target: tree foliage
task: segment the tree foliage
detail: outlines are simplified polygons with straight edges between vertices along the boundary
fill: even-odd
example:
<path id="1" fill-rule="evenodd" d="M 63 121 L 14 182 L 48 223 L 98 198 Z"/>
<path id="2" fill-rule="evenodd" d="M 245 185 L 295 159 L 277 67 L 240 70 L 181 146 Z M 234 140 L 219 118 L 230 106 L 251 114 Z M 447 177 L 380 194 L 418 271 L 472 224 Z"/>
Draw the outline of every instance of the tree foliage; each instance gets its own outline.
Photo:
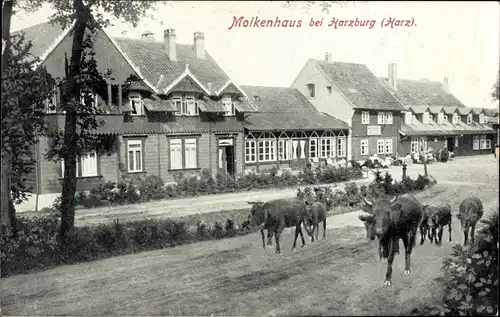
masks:
<path id="1" fill-rule="evenodd" d="M 499 101 L 500 97 L 500 88 L 499 84 L 500 76 L 500 70 L 498 74 L 497 73 L 497 78 L 495 83 L 493 86 L 492 90 L 491 95 L 494 101 Z"/>

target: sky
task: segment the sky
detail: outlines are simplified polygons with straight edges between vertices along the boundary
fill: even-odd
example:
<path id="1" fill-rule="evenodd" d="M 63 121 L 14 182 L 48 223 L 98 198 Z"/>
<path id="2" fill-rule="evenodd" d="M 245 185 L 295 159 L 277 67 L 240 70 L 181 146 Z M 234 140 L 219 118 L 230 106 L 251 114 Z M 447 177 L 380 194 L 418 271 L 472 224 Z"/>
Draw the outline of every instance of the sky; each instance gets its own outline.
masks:
<path id="1" fill-rule="evenodd" d="M 498 107 L 491 99 L 491 91 L 499 70 L 500 34 L 500 5 L 497 1 L 483 2 L 479 1 L 447 2 L 434 1 L 410 2 L 378 2 L 363 1 L 332 7 L 329 12 L 322 12 L 320 6 L 307 10 L 301 3 L 289 8 L 283 6 L 284 1 L 267 2 L 209 1 L 174 1 L 156 4 L 152 17 L 144 18 L 136 29 L 124 22 L 117 21 L 107 29 L 109 35 L 137 38 L 146 30 L 153 31 L 158 42 L 163 40 L 163 29 L 175 28 L 178 43 L 192 44 L 194 31 L 202 31 L 205 35 L 207 52 L 215 59 L 226 73 L 239 85 L 251 85 L 289 87 L 309 58 L 323 59 L 326 52 L 330 52 L 334 61 L 365 64 L 377 76 L 387 76 L 389 63 L 397 63 L 398 78 L 442 81 L 447 76 L 452 93 L 468 107 Z M 302 20 L 302 27 L 232 27 L 234 17 L 251 20 L 253 16 L 261 19 Z M 18 13 L 12 20 L 12 31 L 47 21 L 53 12 L 48 6 L 32 14 Z M 333 18 L 340 20 L 376 20 L 374 27 L 328 27 Z M 412 27 L 381 27 L 382 21 L 391 19 L 414 21 Z M 324 19 L 322 26 L 310 26 L 311 19 L 316 21 Z"/>

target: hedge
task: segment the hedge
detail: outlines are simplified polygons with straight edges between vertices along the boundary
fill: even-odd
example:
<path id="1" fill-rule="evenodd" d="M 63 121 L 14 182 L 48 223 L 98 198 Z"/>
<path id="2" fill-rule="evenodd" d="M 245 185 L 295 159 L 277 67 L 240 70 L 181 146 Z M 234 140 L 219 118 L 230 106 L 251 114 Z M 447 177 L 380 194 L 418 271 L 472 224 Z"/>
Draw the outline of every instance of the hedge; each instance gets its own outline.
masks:
<path id="1" fill-rule="evenodd" d="M 270 188 L 283 188 L 304 185 L 332 183 L 358 179 L 363 178 L 361 168 L 329 167 L 318 167 L 313 170 L 305 168 L 296 175 L 286 170 L 280 171 L 275 167 L 258 173 L 254 172 L 234 177 L 220 173 L 214 177 L 209 170 L 202 170 L 200 176 L 183 177 L 183 174 L 176 174 L 177 183 L 166 185 L 160 177 L 152 175 L 146 176 L 130 176 L 119 182 L 108 182 L 88 192 L 78 192 L 75 198 L 75 204 L 81 208 L 93 208 L 101 206 L 133 204 L 156 200 L 188 197 L 226 193 L 239 192 Z M 52 207 L 40 210 L 44 212 L 49 212 L 53 209 L 58 209 L 60 205 L 60 198 L 58 198 Z"/>
<path id="2" fill-rule="evenodd" d="M 121 223 L 118 218 L 112 223 L 86 227 L 75 227 L 64 245 L 58 244 L 59 224 L 58 213 L 52 213 L 50 217 L 19 218 L 17 222 L 18 230 L 14 236 L 9 227 L 4 227 L 0 240 L 2 247 L 0 255 L 2 277 L 22 273 L 49 268 L 58 265 L 92 261 L 114 256 L 159 249 L 200 241 L 226 238 L 250 233 L 249 222 L 249 208 L 237 210 L 186 216 L 169 219 L 153 219 Z M 420 177 L 414 181 L 409 179 L 402 185 L 396 182 L 389 186 L 390 176 L 387 172 L 383 179 L 380 175 L 372 184 L 359 187 L 354 183 L 347 183 L 344 191 L 333 191 L 330 186 L 322 189 L 308 186 L 297 191 L 297 197 L 314 201 L 318 200 L 328 202 L 330 206 L 341 207 L 343 213 L 362 203 L 359 194 L 375 198 L 379 198 L 403 189 L 410 190 L 423 189 L 428 182 L 426 178 Z"/>

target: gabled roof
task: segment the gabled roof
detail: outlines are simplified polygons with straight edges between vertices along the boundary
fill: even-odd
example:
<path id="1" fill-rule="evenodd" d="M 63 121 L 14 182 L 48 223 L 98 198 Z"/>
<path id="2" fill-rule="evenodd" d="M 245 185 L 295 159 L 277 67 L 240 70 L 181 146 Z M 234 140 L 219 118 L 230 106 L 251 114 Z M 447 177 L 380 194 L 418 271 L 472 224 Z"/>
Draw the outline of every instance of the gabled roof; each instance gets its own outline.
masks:
<path id="1" fill-rule="evenodd" d="M 282 87 L 240 86 L 247 94 L 247 95 L 259 112 L 252 114 L 244 120 L 245 127 L 251 130 L 269 131 L 284 130 L 331 130 L 348 129 L 348 124 L 338 119 L 322 113 L 318 111 L 300 91 L 294 88 Z"/>
<path id="2" fill-rule="evenodd" d="M 439 113 L 443 111 L 444 111 L 442 106 L 431 106 L 429 107 L 430 113 L 435 114 Z"/>
<path id="3" fill-rule="evenodd" d="M 393 96 L 389 92 L 379 81 L 375 75 L 370 71 L 366 65 L 362 64 L 339 62 L 329 62 L 322 60 L 313 59 L 314 62 L 326 78 L 330 80 L 350 102 L 354 108 L 362 109 L 383 110 L 404 110 L 402 104 Z"/>
<path id="4" fill-rule="evenodd" d="M 458 108 L 456 107 L 443 107 L 443 112 L 444 110 L 445 114 L 452 114 L 456 112 L 458 113 Z"/>
<path id="5" fill-rule="evenodd" d="M 460 115 L 467 115 L 471 113 L 472 111 L 472 109 L 470 108 L 457 108 L 458 111 Z"/>
<path id="6" fill-rule="evenodd" d="M 422 114 L 430 109 L 429 108 L 428 106 L 411 106 L 410 109 L 416 114 Z"/>
<path id="7" fill-rule="evenodd" d="M 485 114 L 485 110 L 484 108 L 480 108 L 474 107 L 475 108 L 470 108 L 472 109 L 472 113 L 475 114 L 479 115 L 480 114 L 482 113 Z"/>
<path id="8" fill-rule="evenodd" d="M 454 95 L 447 92 L 443 89 L 441 82 L 416 80 L 402 79 L 397 78 L 397 89 L 394 93 L 391 88 L 392 92 L 400 102 L 406 105 L 422 105 L 433 106 L 450 107 L 448 106 L 457 107 L 465 107 L 465 105 L 457 99 Z M 380 81 L 389 87 L 387 78 L 381 76 Z"/>

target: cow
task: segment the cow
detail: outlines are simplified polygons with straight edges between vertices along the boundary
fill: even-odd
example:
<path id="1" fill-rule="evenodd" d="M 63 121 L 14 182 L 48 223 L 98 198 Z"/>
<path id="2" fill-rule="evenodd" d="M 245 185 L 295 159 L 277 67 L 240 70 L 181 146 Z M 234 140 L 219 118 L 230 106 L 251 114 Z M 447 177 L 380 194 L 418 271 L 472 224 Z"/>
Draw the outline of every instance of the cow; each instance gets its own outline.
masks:
<path id="1" fill-rule="evenodd" d="M 291 199 L 277 199 L 265 202 L 247 202 L 252 205 L 250 222 L 250 226 L 254 227 L 258 226 L 261 233 L 264 248 L 265 248 L 264 235 L 264 230 L 267 229 L 268 244 L 271 244 L 271 239 L 273 234 L 275 235 L 276 247 L 276 255 L 281 253 L 279 238 L 284 229 L 290 227 L 295 227 L 295 236 L 292 251 L 292 253 L 295 249 L 298 236 L 300 234 L 303 248 L 305 245 L 305 240 L 301 228 L 304 218 L 307 213 L 306 204 L 302 200 L 295 198 Z"/>
<path id="2" fill-rule="evenodd" d="M 456 216 L 460 221 L 461 225 L 461 229 L 464 233 L 464 247 L 468 242 L 469 228 L 470 232 L 471 242 L 474 243 L 474 239 L 475 229 L 477 223 L 482 217 L 484 213 L 483 205 L 480 199 L 476 197 L 468 197 L 462 201 L 459 207 L 459 212 Z"/>
<path id="3" fill-rule="evenodd" d="M 304 219 L 304 226 L 306 231 L 311 238 L 311 243 L 314 243 L 315 239 L 314 238 L 314 232 L 316 229 L 316 240 L 319 240 L 318 235 L 319 237 L 319 223 L 323 221 L 323 239 L 327 238 L 326 237 L 326 216 L 327 208 L 325 203 L 321 202 L 316 202 L 312 203 L 306 202 L 309 211 L 307 215 Z M 310 229 L 312 226 L 312 230 Z"/>
<path id="4" fill-rule="evenodd" d="M 429 223 L 430 234 L 429 238 L 432 244 L 433 241 L 438 245 L 441 245 L 442 241 L 443 230 L 444 226 L 448 226 L 449 236 L 448 242 L 452 242 L 452 217 L 451 206 L 448 204 L 444 204 L 439 206 L 424 206 L 424 210 L 429 214 L 428 224 Z M 437 230 L 437 235 L 435 234 Z"/>
<path id="5" fill-rule="evenodd" d="M 424 217 L 422 204 L 416 200 L 416 198 L 409 194 L 399 196 L 395 196 L 392 200 L 383 199 L 376 202 L 372 202 L 363 197 L 366 207 L 367 214 L 359 216 L 359 219 L 364 222 L 369 240 L 374 240 L 376 236 L 379 241 L 379 250 L 382 258 L 387 258 L 388 262 L 384 285 L 391 285 L 392 271 L 392 265 L 395 256 L 399 250 L 399 240 L 402 239 L 405 249 L 405 264 L 404 275 L 411 274 L 411 253 L 415 244 L 417 232 Z"/>
<path id="6" fill-rule="evenodd" d="M 419 227 L 420 229 L 421 238 L 420 245 L 423 245 L 425 241 L 426 236 L 428 237 L 431 242 L 432 242 L 431 227 L 431 218 L 433 210 L 429 209 L 430 205 L 424 205 L 423 208 L 423 218 L 421 223 Z"/>

